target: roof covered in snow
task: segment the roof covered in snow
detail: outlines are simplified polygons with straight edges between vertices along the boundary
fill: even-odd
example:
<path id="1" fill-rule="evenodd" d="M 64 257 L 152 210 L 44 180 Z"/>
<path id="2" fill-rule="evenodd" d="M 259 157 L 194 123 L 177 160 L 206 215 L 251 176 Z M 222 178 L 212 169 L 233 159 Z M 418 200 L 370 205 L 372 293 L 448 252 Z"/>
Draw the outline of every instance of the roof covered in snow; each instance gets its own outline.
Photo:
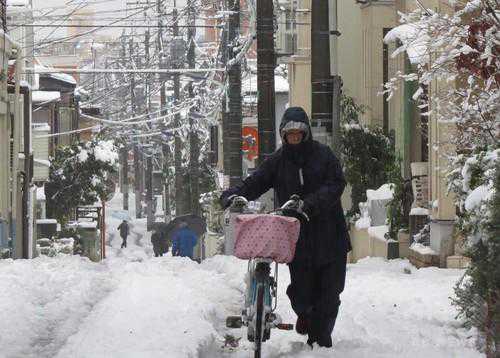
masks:
<path id="1" fill-rule="evenodd" d="M 61 81 L 66 82 L 73 85 L 76 85 L 76 81 L 74 77 L 72 75 L 64 73 L 60 73 L 59 72 L 55 73 L 51 73 L 45 74 L 50 77 Z"/>
<path id="2" fill-rule="evenodd" d="M 59 101 L 61 98 L 60 92 L 52 91 L 33 91 L 32 94 L 32 102 L 35 103 L 43 103 L 48 102 Z"/>
<path id="3" fill-rule="evenodd" d="M 257 75 L 253 74 L 242 78 L 242 94 L 249 93 L 257 93 Z M 284 77 L 280 75 L 275 75 L 275 93 L 289 93 L 289 85 L 288 80 Z"/>

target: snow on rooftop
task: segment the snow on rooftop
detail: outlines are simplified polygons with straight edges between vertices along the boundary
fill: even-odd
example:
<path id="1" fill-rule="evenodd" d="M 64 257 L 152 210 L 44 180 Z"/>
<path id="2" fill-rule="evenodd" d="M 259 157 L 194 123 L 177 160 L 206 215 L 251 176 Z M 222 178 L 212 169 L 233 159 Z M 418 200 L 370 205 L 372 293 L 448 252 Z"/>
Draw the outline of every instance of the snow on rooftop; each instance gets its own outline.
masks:
<path id="1" fill-rule="evenodd" d="M 37 219 L 36 222 L 38 224 L 57 224 L 57 220 L 55 219 Z"/>
<path id="2" fill-rule="evenodd" d="M 76 81 L 74 77 L 72 75 L 64 73 L 58 72 L 54 72 L 56 73 L 48 73 L 47 75 L 53 78 L 61 81 L 66 82 L 70 84 L 76 85 Z"/>
<path id="3" fill-rule="evenodd" d="M 36 164 L 47 167 L 50 167 L 50 162 L 51 161 L 42 159 L 36 158 L 34 158 L 34 164 Z"/>
<path id="4" fill-rule="evenodd" d="M 42 103 L 55 101 L 59 101 L 61 97 L 60 92 L 54 91 L 33 91 L 32 94 L 32 102 L 35 103 Z"/>
<path id="5" fill-rule="evenodd" d="M 43 122 L 45 123 L 32 123 L 32 130 L 36 132 L 41 131 L 45 131 L 50 132 L 51 129 L 48 123 Z"/>
<path id="6" fill-rule="evenodd" d="M 29 5 L 29 1 L 27 0 L 7 0 L 7 6 L 27 6 Z"/>
<path id="7" fill-rule="evenodd" d="M 80 228 L 85 228 L 83 229 L 92 228 L 97 228 L 97 222 L 95 221 L 91 221 L 87 222 L 78 222 L 77 226 Z"/>
<path id="8" fill-rule="evenodd" d="M 242 93 L 257 93 L 257 75 L 253 74 L 242 78 Z M 284 77 L 280 75 L 275 75 L 275 93 L 289 93 L 289 85 L 288 80 Z"/>

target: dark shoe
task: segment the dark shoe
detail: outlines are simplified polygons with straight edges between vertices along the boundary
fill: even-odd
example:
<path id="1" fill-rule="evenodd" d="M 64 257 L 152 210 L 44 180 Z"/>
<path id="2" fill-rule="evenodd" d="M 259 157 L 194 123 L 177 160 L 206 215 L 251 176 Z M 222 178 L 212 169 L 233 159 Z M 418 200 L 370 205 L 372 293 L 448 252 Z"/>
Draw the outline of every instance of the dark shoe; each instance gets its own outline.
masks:
<path id="1" fill-rule="evenodd" d="M 295 327 L 297 333 L 301 335 L 307 335 L 309 331 L 309 318 L 306 316 L 299 316 L 297 319 Z"/>

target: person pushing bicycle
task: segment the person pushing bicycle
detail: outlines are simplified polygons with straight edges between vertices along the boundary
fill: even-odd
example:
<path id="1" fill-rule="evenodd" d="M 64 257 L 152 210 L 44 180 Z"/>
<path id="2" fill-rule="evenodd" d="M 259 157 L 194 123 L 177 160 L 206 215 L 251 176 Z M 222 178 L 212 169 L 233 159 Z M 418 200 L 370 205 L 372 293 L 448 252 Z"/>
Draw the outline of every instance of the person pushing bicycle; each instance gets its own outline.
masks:
<path id="1" fill-rule="evenodd" d="M 347 227 L 341 202 L 341 196 L 346 184 L 340 163 L 329 147 L 313 140 L 309 119 L 305 111 L 299 107 L 290 107 L 285 111 L 279 128 L 283 145 L 263 162 L 255 172 L 238 185 L 223 192 L 221 200 L 224 207 L 228 207 L 235 196 L 242 196 L 250 200 L 255 200 L 271 188 L 275 190 L 279 205 L 283 204 L 293 195 L 297 195 L 302 199 L 298 201 L 297 209 L 304 212 L 311 220 L 302 225 L 294 257 L 289 266 L 291 282 L 286 291 L 293 309 L 297 315 L 296 332 L 309 337 L 307 343 L 312 347 L 315 342 L 322 347 L 332 347 L 332 334 L 340 304 L 340 295 L 344 288 L 346 272 L 346 257 L 351 248 Z"/>

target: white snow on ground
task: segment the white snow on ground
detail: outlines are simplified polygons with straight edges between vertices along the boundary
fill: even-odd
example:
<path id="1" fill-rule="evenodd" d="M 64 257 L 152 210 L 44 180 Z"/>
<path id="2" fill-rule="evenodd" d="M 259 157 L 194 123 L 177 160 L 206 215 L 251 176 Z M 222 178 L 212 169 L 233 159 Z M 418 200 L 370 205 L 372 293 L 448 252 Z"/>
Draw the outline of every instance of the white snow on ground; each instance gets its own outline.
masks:
<path id="1" fill-rule="evenodd" d="M 137 357 L 200 358 L 253 357 L 244 329 L 228 330 L 224 324 L 226 315 L 239 314 L 247 262 L 230 257 L 218 256 L 199 264 L 186 259 L 170 257 L 153 258 L 149 234 L 145 234 L 145 219 L 131 221 L 132 232 L 127 249 L 120 250 L 121 242 L 116 227 L 127 214 L 119 209 L 121 196 L 117 194 L 109 204 L 107 226 L 109 236 L 108 259 L 97 264 L 76 256 L 62 256 L 29 260 L 0 260 L 0 358 L 29 357 L 55 357 L 116 358 Z M 349 266 L 346 289 L 342 296 L 342 305 L 334 336 L 335 350 L 319 349 L 311 351 L 304 346 L 305 338 L 293 332 L 273 331 L 271 340 L 264 344 L 264 357 L 290 357 L 294 358 L 317 357 L 394 357 L 463 358 L 484 356 L 474 349 L 475 332 L 463 329 L 454 319 L 456 312 L 449 302 L 454 284 L 464 271 L 432 268 L 416 270 L 405 260 L 386 261 L 371 258 Z M 279 277 L 278 311 L 286 322 L 294 323 L 295 317 L 284 292 L 289 281 L 288 269 L 282 265 Z M 226 333 L 242 338 L 235 352 L 222 347 Z M 411 274 L 404 274 L 404 268 L 410 268 Z"/>

